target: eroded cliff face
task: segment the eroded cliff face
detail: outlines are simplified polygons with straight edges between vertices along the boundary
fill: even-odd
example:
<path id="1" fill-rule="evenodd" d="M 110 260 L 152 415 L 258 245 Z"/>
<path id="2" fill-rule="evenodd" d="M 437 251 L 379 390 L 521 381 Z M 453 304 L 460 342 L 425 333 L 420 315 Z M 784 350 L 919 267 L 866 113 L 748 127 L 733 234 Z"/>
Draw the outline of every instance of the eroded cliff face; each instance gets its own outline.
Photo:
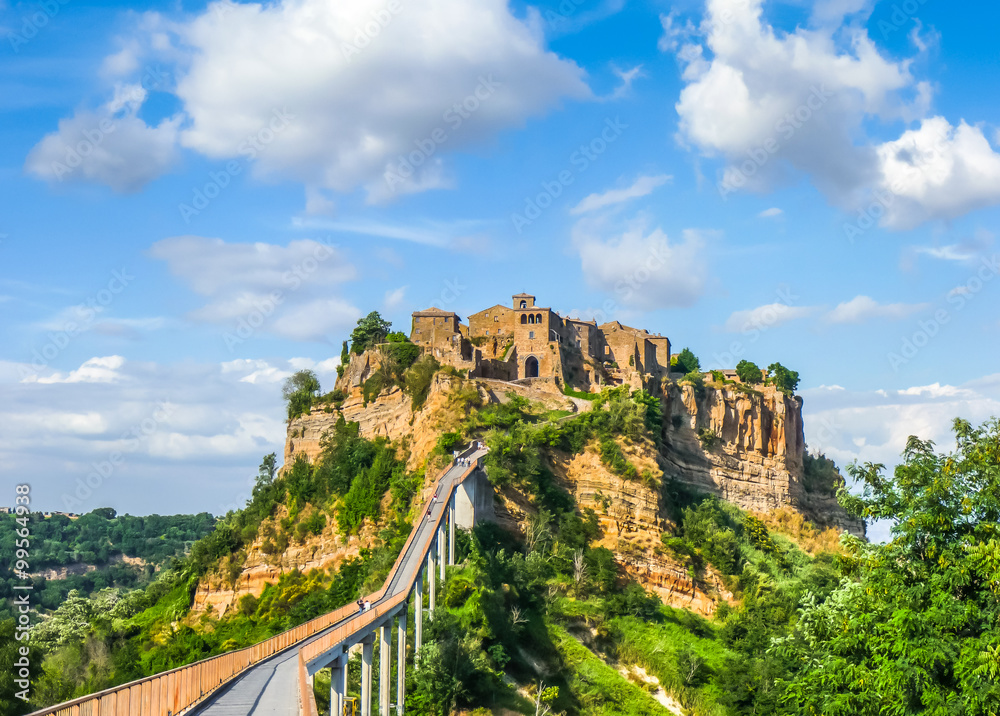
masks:
<path id="1" fill-rule="evenodd" d="M 801 511 L 819 527 L 833 527 L 863 536 L 865 526 L 847 515 L 833 496 L 807 493 L 803 486 L 803 458 L 805 447 L 800 397 L 786 395 L 770 385 L 754 391 L 740 390 L 731 385 L 707 385 L 701 390 L 690 384 L 668 383 L 664 389 L 664 445 L 661 451 L 668 477 L 706 492 L 712 493 L 749 511 L 767 513 L 786 505 Z"/>
<path id="2" fill-rule="evenodd" d="M 626 480 L 610 472 L 604 465 L 594 447 L 574 456 L 555 451 L 551 456 L 550 462 L 558 481 L 573 495 L 581 509 L 592 508 L 598 517 L 602 535 L 596 545 L 610 549 L 628 574 L 671 606 L 688 609 L 704 615 L 712 614 L 720 600 L 732 601 L 733 595 L 725 588 L 719 575 L 709 566 L 697 579 L 693 579 L 686 566 L 675 559 L 663 546 L 661 534 L 673 527 L 667 515 L 667 505 L 661 492 L 663 459 L 650 442 L 622 446 L 623 452 L 640 473 L 647 472 L 651 481 L 648 485 L 636 480 Z"/>
<path id="3" fill-rule="evenodd" d="M 603 529 L 599 544 L 610 549 L 627 572 L 669 604 L 710 615 L 720 601 L 733 599 L 719 576 L 710 569 L 695 580 L 663 545 L 659 535 L 671 528 L 665 485 L 671 479 L 727 500 L 751 512 L 766 514 L 788 505 L 821 528 L 832 527 L 864 535 L 863 525 L 848 517 L 831 495 L 810 494 L 803 489 L 803 456 L 805 448 L 800 399 L 766 386 L 755 391 L 738 390 L 732 385 L 708 384 L 703 388 L 666 381 L 662 387 L 663 443 L 658 450 L 651 441 L 621 447 L 640 474 L 646 471 L 651 481 L 625 480 L 607 470 L 593 446 L 577 456 L 550 450 L 548 458 L 554 476 L 575 498 L 581 509 L 593 508 Z M 319 407 L 289 423 L 284 464 L 289 465 L 301 454 L 312 462 L 320 456 L 322 436 L 341 418 L 358 423 L 363 437 L 384 437 L 407 445 L 409 469 L 425 468 L 433 477 L 441 466 L 426 464 L 440 434 L 457 429 L 464 416 L 458 413 L 454 397 L 456 389 L 476 390 L 483 402 L 505 401 L 510 390 L 552 409 L 576 412 L 591 407 L 588 402 L 555 394 L 549 390 L 485 379 L 465 380 L 443 374 L 434 377 L 426 403 L 414 412 L 410 396 L 393 386 L 365 405 L 360 384 L 372 369 L 372 361 L 359 356 L 338 383 L 346 395 L 339 410 Z M 259 595 L 267 583 L 276 581 L 283 570 L 330 567 L 355 554 L 373 538 L 370 532 L 344 542 L 330 522 L 323 534 L 288 548 L 284 554 L 269 558 L 261 553 L 259 541 L 247 553 L 234 586 L 218 574 L 204 581 L 196 594 L 196 609 L 219 612 L 232 607 L 244 593 Z M 537 507 L 524 495 L 508 488 L 497 495 L 497 519 L 504 527 L 523 534 Z"/>
<path id="4" fill-rule="evenodd" d="M 336 523 L 331 519 L 319 535 L 311 535 L 302 542 L 292 542 L 283 553 L 267 555 L 262 550 L 264 529 L 268 523 L 273 526 L 288 514 L 282 506 L 274 519 L 265 521 L 257 537 L 247 550 L 239 552 L 223 560 L 218 569 L 202 578 L 196 589 L 191 612 L 195 617 L 207 612 L 218 617 L 236 608 L 240 599 L 247 594 L 258 598 L 267 585 L 278 582 L 282 574 L 297 569 L 305 573 L 313 569 L 336 569 L 346 559 L 358 556 L 362 548 L 371 547 L 375 540 L 375 531 L 369 524 L 358 534 L 345 538 L 337 532 Z M 237 576 L 230 578 L 230 567 Z"/>

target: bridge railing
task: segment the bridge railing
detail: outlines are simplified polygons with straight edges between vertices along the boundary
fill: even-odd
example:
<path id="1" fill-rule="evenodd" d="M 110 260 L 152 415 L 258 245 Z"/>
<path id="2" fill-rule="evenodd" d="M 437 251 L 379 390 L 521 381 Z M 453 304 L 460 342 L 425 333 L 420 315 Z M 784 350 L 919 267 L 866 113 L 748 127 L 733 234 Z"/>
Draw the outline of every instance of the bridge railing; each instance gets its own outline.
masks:
<path id="1" fill-rule="evenodd" d="M 209 658 L 33 712 L 30 716 L 174 716 L 196 704 L 220 687 L 254 665 L 291 647 L 358 612 L 356 605 L 352 603 L 248 647 Z M 413 539 L 423 516 L 422 511 L 401 552 L 381 589 L 367 598 L 375 603 L 383 598 Z M 393 607 L 381 604 L 370 617 L 373 622 L 407 597 L 405 593 L 393 601 Z M 450 464 L 439 476 L 434 485 L 436 491 L 442 477 L 452 468 Z M 461 482 L 471 471 L 471 466 L 456 482 Z M 435 530 L 439 526 L 445 512 L 435 521 Z M 449 500 L 455 486 L 448 491 Z M 425 559 L 429 545 L 422 553 Z M 367 620 L 360 626 L 371 622 Z"/>

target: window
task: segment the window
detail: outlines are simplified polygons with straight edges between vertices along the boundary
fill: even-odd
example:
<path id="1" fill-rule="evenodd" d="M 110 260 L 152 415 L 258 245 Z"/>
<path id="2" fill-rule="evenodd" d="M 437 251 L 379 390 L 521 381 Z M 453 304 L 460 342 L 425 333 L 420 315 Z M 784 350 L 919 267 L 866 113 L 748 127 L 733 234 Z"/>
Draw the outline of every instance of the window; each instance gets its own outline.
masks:
<path id="1" fill-rule="evenodd" d="M 579 349 L 581 346 L 581 341 L 578 339 L 576 342 L 576 345 Z"/>
<path id="2" fill-rule="evenodd" d="M 527 315 L 522 313 L 521 318 L 521 324 L 523 325 L 527 324 Z"/>
<path id="3" fill-rule="evenodd" d="M 534 339 L 535 337 L 535 332 L 533 331 L 529 331 L 529 339 Z"/>
<path id="4" fill-rule="evenodd" d="M 538 324 L 541 324 L 542 322 L 542 316 L 541 314 L 537 314 L 535 322 Z"/>
<path id="5" fill-rule="evenodd" d="M 524 300 L 523 299 L 520 303 L 520 308 L 522 308 L 522 309 L 527 307 L 527 302 Z"/>
<path id="6" fill-rule="evenodd" d="M 488 336 L 489 336 L 489 332 L 488 328 L 485 332 L 485 335 Z"/>
<path id="7" fill-rule="evenodd" d="M 498 322 L 499 318 L 499 316 L 494 316 L 494 322 Z"/>
<path id="8" fill-rule="evenodd" d="M 532 326 L 535 322 L 535 318 L 533 314 L 529 314 L 528 317 L 528 324 L 532 324 Z"/>

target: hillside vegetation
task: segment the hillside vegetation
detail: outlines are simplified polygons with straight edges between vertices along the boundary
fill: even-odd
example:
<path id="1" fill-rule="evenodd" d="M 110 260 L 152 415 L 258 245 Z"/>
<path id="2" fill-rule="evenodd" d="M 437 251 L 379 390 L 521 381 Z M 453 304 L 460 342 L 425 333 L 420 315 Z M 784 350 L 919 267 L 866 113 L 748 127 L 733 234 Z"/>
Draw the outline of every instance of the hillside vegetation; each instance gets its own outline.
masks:
<path id="1" fill-rule="evenodd" d="M 503 402 L 485 402 L 473 383 L 456 377 L 449 387 L 441 434 L 427 464 L 443 463 L 454 447 L 479 438 L 489 446 L 485 470 L 505 499 L 525 507 L 516 531 L 488 522 L 460 535 L 457 554 L 422 652 L 408 671 L 408 714 L 490 713 L 499 708 L 527 714 L 770 714 L 996 714 L 1000 703 L 1000 544 L 996 533 L 1000 510 L 1000 425 L 957 422 L 958 452 L 938 455 L 929 444 L 913 438 L 893 479 L 878 465 L 852 466 L 850 473 L 866 487 L 862 496 L 839 491 L 842 503 L 857 517 L 897 520 L 891 543 L 876 546 L 846 535 L 834 543 L 786 514 L 758 516 L 689 489 L 632 459 L 636 446 L 658 444 L 663 426 L 661 400 L 647 393 L 618 387 L 592 397 L 592 410 L 572 416 L 556 413 L 511 392 Z M 40 706 L 250 644 L 356 599 L 380 585 L 408 535 L 415 494 L 431 476 L 407 470 L 407 441 L 369 440 L 341 416 L 312 465 L 301 458 L 277 474 L 274 455 L 265 457 L 248 506 L 219 520 L 214 530 L 143 590 L 110 590 L 69 599 L 31 637 L 42 655 L 34 705 Z M 669 510 L 656 550 L 680 565 L 718 601 L 711 618 L 666 605 L 626 574 L 603 534 L 615 505 L 582 509 L 553 470 L 557 457 L 593 452 L 607 473 L 663 495 Z M 235 582 L 249 549 L 276 555 L 317 533 L 357 536 L 358 553 L 327 570 L 287 570 L 258 596 L 246 595 L 222 616 L 191 613 L 194 591 L 207 576 Z M 808 469 L 816 489 L 840 480 L 832 462 L 818 457 Z M 315 683 L 321 706 L 329 687 L 321 672 Z M 731 599 L 715 591 L 708 576 L 717 574 Z M 350 685 L 357 687 L 357 664 L 351 665 Z"/>

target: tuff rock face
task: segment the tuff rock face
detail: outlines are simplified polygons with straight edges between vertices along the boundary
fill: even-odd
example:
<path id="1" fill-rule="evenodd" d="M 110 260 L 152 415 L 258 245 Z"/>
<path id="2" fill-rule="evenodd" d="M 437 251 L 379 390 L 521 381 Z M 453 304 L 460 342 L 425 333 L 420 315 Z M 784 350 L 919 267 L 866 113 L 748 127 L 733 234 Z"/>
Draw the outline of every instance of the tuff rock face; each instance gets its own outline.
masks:
<path id="1" fill-rule="evenodd" d="M 706 492 L 712 493 L 749 511 L 767 513 L 786 504 L 798 509 L 819 527 L 836 527 L 864 537 L 864 526 L 846 514 L 833 496 L 807 493 L 803 486 L 803 459 L 805 448 L 800 397 L 785 394 L 772 387 L 763 387 L 755 391 L 742 391 L 730 385 L 707 386 L 701 391 L 688 384 L 668 384 L 664 391 L 664 446 L 661 453 L 665 461 L 664 471 L 668 477 Z"/>
<path id="2" fill-rule="evenodd" d="M 594 508 L 603 531 L 599 544 L 612 550 L 627 572 L 672 605 L 710 615 L 720 601 L 733 599 L 719 576 L 710 570 L 696 581 L 662 544 L 660 534 L 669 527 L 667 495 L 658 485 L 674 480 L 725 499 L 751 512 L 765 513 L 790 505 L 820 528 L 832 527 L 864 536 L 864 526 L 844 513 L 833 496 L 805 492 L 802 482 L 804 443 L 800 398 L 786 395 L 769 386 L 751 392 L 728 385 L 709 384 L 702 388 L 665 381 L 661 396 L 664 420 L 661 448 L 649 443 L 622 446 L 630 462 L 653 478 L 649 485 L 610 474 L 593 447 L 576 456 L 552 451 L 548 459 L 554 475 L 575 498 L 581 509 Z M 340 418 L 359 423 L 362 436 L 405 442 L 410 470 L 426 466 L 428 475 L 433 477 L 442 466 L 426 464 L 440 434 L 456 429 L 464 416 L 457 414 L 453 397 L 457 388 L 476 390 L 484 402 L 505 401 L 510 390 L 554 409 L 576 411 L 589 408 L 589 403 L 535 387 L 482 379 L 464 381 L 442 374 L 435 376 L 425 405 L 414 412 L 410 397 L 393 386 L 365 406 L 360 385 L 373 368 L 373 360 L 356 356 L 338 384 L 347 396 L 338 410 L 317 408 L 289 423 L 284 465 L 290 465 L 300 453 L 312 462 L 320 455 L 322 437 Z M 259 595 L 267 583 L 276 581 L 284 570 L 333 567 L 371 543 L 375 531 L 367 525 L 360 537 L 343 540 L 331 520 L 322 534 L 288 547 L 284 554 L 267 557 L 261 553 L 259 539 L 244 557 L 234 582 L 216 574 L 204 579 L 195 596 L 195 611 L 232 609 L 242 594 Z M 505 490 L 497 494 L 497 521 L 508 529 L 522 533 L 537 507 L 517 491 Z"/>

